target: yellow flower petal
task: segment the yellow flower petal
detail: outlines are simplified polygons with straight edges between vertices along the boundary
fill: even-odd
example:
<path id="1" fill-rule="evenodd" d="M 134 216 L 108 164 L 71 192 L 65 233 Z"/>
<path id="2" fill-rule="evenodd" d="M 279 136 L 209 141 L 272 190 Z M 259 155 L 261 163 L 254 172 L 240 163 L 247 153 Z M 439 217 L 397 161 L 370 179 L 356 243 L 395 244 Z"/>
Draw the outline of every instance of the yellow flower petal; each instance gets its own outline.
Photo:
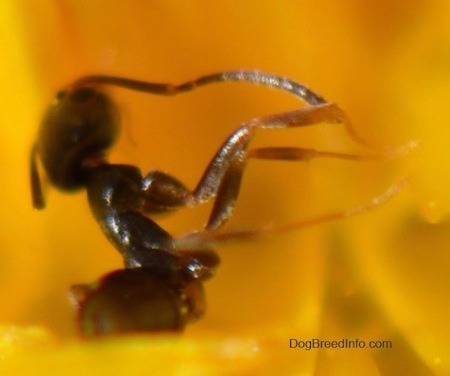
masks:
<path id="1" fill-rule="evenodd" d="M 0 38 L 3 54 L 0 60 L 2 144 L 0 151 L 3 179 L 0 188 L 2 203 L 0 345 L 0 374 L 111 374 L 153 372 L 168 374 L 291 374 L 444 375 L 450 371 L 448 345 L 449 289 L 449 193 L 446 107 L 449 97 L 449 5 L 444 1 L 312 2 L 223 2 L 197 1 L 109 2 L 98 0 L 87 2 L 54 1 L 40 2 L 3 1 L 0 6 Z M 375 210 L 351 219 L 248 242 L 217 246 L 223 262 L 217 276 L 206 284 L 208 312 L 204 320 L 187 328 L 183 337 L 149 336 L 88 342 L 77 339 L 74 312 L 66 299 L 69 285 L 90 282 L 122 264 L 119 255 L 104 239 L 90 215 L 84 194 L 66 195 L 46 186 L 48 207 L 42 212 L 32 211 L 27 176 L 29 152 L 43 111 L 56 90 L 82 75 L 95 72 L 177 83 L 209 72 L 252 67 L 300 80 L 346 110 L 359 134 L 376 145 L 395 147 L 417 139 L 418 148 L 394 160 L 356 163 L 337 160 L 319 160 L 299 165 L 253 161 L 249 164 L 236 215 L 229 228 L 287 222 L 340 210 L 367 202 L 408 173 L 412 182 L 399 196 Z M 219 144 L 240 122 L 258 116 L 296 108 L 298 102 L 284 95 L 246 85 L 223 84 L 173 98 L 159 98 L 112 89 L 123 112 L 124 127 L 121 139 L 110 157 L 115 162 L 136 164 L 145 171 L 154 167 L 169 171 L 193 187 Z M 254 145 L 285 143 L 326 150 L 359 151 L 342 129 L 329 124 L 293 132 L 259 132 Z M 392 341 L 392 349 L 290 349 L 290 337 L 305 341 L 316 338 L 326 341 L 349 339 Z M 162 219 L 161 223 L 176 234 L 200 227 L 209 212 L 201 211 Z"/>

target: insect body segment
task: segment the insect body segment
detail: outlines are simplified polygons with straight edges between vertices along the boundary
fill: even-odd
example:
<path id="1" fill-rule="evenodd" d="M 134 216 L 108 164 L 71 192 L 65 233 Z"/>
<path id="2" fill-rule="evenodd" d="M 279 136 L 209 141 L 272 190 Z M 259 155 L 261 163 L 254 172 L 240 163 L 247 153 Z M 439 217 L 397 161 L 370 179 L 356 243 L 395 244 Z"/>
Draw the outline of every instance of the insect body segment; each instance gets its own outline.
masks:
<path id="1" fill-rule="evenodd" d="M 45 115 L 36 145 L 39 156 L 49 179 L 54 186 L 63 190 L 75 190 L 85 186 L 87 165 L 99 158 L 103 158 L 106 151 L 115 143 L 119 130 L 119 113 L 115 104 L 106 94 L 91 88 L 80 88 L 72 90 L 61 91 Z"/>
<path id="2" fill-rule="evenodd" d="M 187 282 L 172 280 L 169 276 L 163 277 L 154 274 L 154 269 L 138 268 L 113 271 L 102 278 L 96 285 L 76 285 L 71 288 L 71 293 L 79 310 L 80 325 L 84 334 L 88 336 L 134 332 L 163 331 L 174 331 L 183 330 L 186 324 L 196 320 L 202 316 L 205 309 L 203 287 L 201 282 L 194 280 Z"/>
<path id="3" fill-rule="evenodd" d="M 353 130 L 344 112 L 304 86 L 288 79 L 257 71 L 232 71 L 208 75 L 177 85 L 147 82 L 120 77 L 97 75 L 83 77 L 58 94 L 44 117 L 37 140 L 32 149 L 30 164 L 32 198 L 35 209 L 45 207 L 37 161 L 38 157 L 51 184 L 63 191 L 86 189 L 91 211 L 108 239 L 123 256 L 125 269 L 110 273 L 94 285 L 75 285 L 71 291 L 79 311 L 80 323 L 84 335 L 100 335 L 127 332 L 181 330 L 188 323 L 198 318 L 204 311 L 203 282 L 212 276 L 219 264 L 219 257 L 208 245 L 222 239 L 215 233 L 232 215 L 247 162 L 252 158 L 303 161 L 318 157 L 329 157 L 354 160 L 370 159 L 374 156 L 360 156 L 292 147 L 272 147 L 248 149 L 252 136 L 257 129 L 284 129 L 315 125 L 321 123 L 342 123 L 355 142 L 364 143 Z M 116 140 L 120 127 L 120 114 L 113 100 L 104 90 L 104 86 L 114 86 L 156 95 L 176 95 L 204 85 L 221 82 L 248 82 L 280 90 L 296 96 L 306 104 L 302 107 L 289 112 L 255 118 L 243 123 L 229 135 L 213 157 L 195 188 L 191 191 L 176 178 L 155 169 L 144 176 L 136 166 L 108 163 L 107 153 Z M 184 237 L 174 238 L 147 215 L 202 204 L 214 199 L 212 211 L 202 230 Z M 223 239 L 241 238 L 240 232 L 230 232 Z M 253 231 L 252 235 L 266 232 L 261 229 Z"/>

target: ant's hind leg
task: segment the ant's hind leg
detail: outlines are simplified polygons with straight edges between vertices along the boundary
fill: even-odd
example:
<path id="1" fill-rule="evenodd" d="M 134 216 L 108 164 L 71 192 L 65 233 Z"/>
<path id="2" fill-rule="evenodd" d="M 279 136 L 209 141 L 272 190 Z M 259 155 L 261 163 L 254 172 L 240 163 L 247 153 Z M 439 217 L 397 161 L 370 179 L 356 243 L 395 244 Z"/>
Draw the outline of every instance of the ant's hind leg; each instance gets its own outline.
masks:
<path id="1" fill-rule="evenodd" d="M 250 239 L 262 236 L 275 234 L 306 227 L 313 226 L 328 222 L 344 219 L 368 212 L 384 204 L 393 198 L 402 191 L 409 181 L 409 176 L 403 176 L 394 184 L 389 187 L 379 195 L 372 198 L 369 202 L 340 211 L 330 213 L 278 226 L 268 226 L 261 228 L 253 228 L 223 232 L 208 231 L 189 233 L 182 237 L 175 239 L 175 243 L 192 248 L 225 242 L 240 240 Z"/>

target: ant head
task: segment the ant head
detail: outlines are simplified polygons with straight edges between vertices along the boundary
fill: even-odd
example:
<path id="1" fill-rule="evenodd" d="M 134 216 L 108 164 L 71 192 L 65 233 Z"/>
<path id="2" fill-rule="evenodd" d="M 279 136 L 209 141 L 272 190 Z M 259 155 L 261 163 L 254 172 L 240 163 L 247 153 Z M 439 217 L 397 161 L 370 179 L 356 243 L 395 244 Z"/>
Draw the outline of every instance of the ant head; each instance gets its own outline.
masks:
<path id="1" fill-rule="evenodd" d="M 85 181 L 84 167 L 97 163 L 104 158 L 105 152 L 114 142 L 117 137 L 119 129 L 119 112 L 113 101 L 103 92 L 93 87 L 80 85 L 58 92 L 54 101 L 43 118 L 37 142 L 37 148 L 43 165 L 52 184 L 63 190 L 73 190 L 81 187 Z"/>
<path id="2" fill-rule="evenodd" d="M 176 285 L 170 280 L 155 276 L 151 269 L 138 268 L 132 269 L 117 270 L 106 275 L 99 282 L 89 285 L 77 285 L 72 287 L 70 292 L 72 300 L 77 307 L 81 330 L 85 337 L 115 334 L 171 331 L 175 332 L 183 330 L 187 323 L 194 321 L 202 316 L 205 309 L 203 287 L 199 281 L 191 281 L 184 285 Z"/>

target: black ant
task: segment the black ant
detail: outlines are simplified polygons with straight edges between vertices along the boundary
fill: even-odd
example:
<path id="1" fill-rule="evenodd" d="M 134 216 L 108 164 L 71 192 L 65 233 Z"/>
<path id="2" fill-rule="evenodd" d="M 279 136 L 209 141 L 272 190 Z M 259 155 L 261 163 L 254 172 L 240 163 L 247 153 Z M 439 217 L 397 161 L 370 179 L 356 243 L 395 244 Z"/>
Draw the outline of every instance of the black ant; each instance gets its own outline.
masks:
<path id="1" fill-rule="evenodd" d="M 77 306 L 81 328 L 84 335 L 91 336 L 128 332 L 178 331 L 204 314 L 203 282 L 213 276 L 219 264 L 219 258 L 210 245 L 222 240 L 248 237 L 277 230 L 259 229 L 221 234 L 216 232 L 232 215 L 246 163 L 249 158 L 303 161 L 318 157 L 330 157 L 354 160 L 370 159 L 377 155 L 362 156 L 289 147 L 269 147 L 246 150 L 255 129 L 278 129 L 307 126 L 323 123 L 342 123 L 351 137 L 357 142 L 366 144 L 352 129 L 344 112 L 335 104 L 327 101 L 304 86 L 289 79 L 257 71 L 230 71 L 205 76 L 179 85 L 146 82 L 113 76 L 93 75 L 82 78 L 58 93 L 43 119 L 37 140 L 32 150 L 30 167 L 33 206 L 41 210 L 45 205 L 37 163 L 38 156 L 51 184 L 63 191 L 74 191 L 85 187 L 91 210 L 106 236 L 123 256 L 125 268 L 108 274 L 95 284 L 72 286 L 71 293 Z M 154 170 L 143 176 L 136 166 L 107 163 L 106 153 L 116 140 L 120 126 L 118 109 L 115 103 L 102 89 L 102 85 L 110 85 L 153 94 L 171 96 L 208 84 L 229 81 L 249 82 L 288 92 L 305 102 L 305 106 L 292 111 L 253 119 L 240 125 L 225 141 L 212 159 L 195 189 L 191 191 L 175 178 L 163 172 Z M 213 199 L 214 203 L 211 214 L 202 231 L 176 239 L 150 219 L 146 215 L 202 204 Z M 345 217 L 364 211 L 388 199 L 402 187 L 402 181 L 364 206 L 284 227 L 279 230 Z"/>

